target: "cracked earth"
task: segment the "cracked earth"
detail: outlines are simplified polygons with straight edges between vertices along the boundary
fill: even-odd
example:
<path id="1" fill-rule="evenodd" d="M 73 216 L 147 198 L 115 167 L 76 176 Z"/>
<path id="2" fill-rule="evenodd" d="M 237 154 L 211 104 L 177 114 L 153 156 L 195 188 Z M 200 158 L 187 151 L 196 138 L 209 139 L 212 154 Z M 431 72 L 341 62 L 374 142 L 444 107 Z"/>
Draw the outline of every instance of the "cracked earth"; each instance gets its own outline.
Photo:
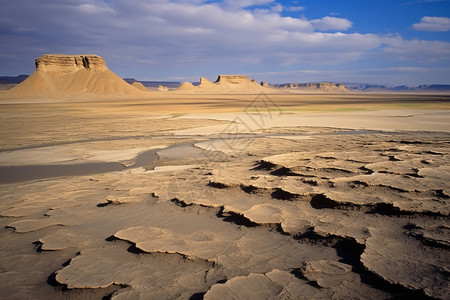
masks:
<path id="1" fill-rule="evenodd" d="M 94 299 L 274 299 L 383 299 L 398 298 L 449 299 L 450 191 L 449 134 L 436 132 L 362 132 L 332 128 L 281 127 L 238 138 L 183 137 L 181 152 L 166 146 L 157 149 L 158 160 L 150 166 L 82 176 L 59 177 L 3 184 L 0 193 L 2 240 L 0 247 L 0 282 L 7 287 L 6 298 L 23 299 L 35 294 L 35 298 Z M 162 145 L 178 145 L 169 137 L 161 137 Z"/>

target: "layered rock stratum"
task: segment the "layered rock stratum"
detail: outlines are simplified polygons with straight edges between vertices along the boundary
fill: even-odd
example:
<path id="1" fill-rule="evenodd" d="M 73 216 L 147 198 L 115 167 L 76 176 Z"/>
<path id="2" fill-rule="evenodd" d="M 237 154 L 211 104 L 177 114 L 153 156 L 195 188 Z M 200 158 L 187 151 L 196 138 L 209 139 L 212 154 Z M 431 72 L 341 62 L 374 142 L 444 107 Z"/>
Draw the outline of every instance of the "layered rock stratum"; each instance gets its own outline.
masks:
<path id="1" fill-rule="evenodd" d="M 349 91 L 343 84 L 330 82 L 312 82 L 310 83 L 290 83 L 275 85 L 277 87 L 283 89 L 296 90 L 314 92 L 349 92 Z"/>
<path id="2" fill-rule="evenodd" d="M 142 96 L 147 93 L 143 90 L 132 86 L 108 69 L 103 58 L 97 55 L 74 55 L 52 54 L 45 54 L 35 60 L 35 72 L 24 81 L 10 91 L 11 95 L 19 97 L 54 97 L 77 96 Z"/>

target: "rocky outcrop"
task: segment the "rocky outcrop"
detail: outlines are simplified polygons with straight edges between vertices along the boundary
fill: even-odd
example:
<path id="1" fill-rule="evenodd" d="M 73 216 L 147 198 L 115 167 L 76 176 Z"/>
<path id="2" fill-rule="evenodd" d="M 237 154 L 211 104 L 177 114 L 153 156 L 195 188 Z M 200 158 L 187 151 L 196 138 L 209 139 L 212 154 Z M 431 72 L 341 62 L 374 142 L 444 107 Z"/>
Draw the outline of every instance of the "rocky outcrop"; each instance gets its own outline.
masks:
<path id="1" fill-rule="evenodd" d="M 167 86 L 159 85 L 158 87 L 158 91 L 164 92 L 168 92 L 169 90 Z"/>
<path id="2" fill-rule="evenodd" d="M 178 88 L 179 91 L 188 91 L 200 93 L 260 93 L 266 90 L 266 89 L 253 80 L 250 80 L 247 76 L 243 75 L 219 75 L 216 81 L 212 82 L 209 80 L 203 77 L 200 78 L 200 84 L 197 86 L 193 86 L 187 83 L 185 83 Z"/>
<path id="3" fill-rule="evenodd" d="M 310 91 L 315 92 L 313 91 L 322 92 L 349 92 L 349 91 L 344 85 L 339 83 L 325 82 L 314 82 L 310 83 L 289 83 L 276 85 L 276 87 L 283 89 L 297 90 L 306 91 Z"/>
<path id="4" fill-rule="evenodd" d="M 36 71 L 51 72 L 75 72 L 81 70 L 88 70 L 97 71 L 108 70 L 108 69 L 103 58 L 97 55 L 72 55 L 50 54 L 43 55 L 35 60 Z"/>
<path id="5" fill-rule="evenodd" d="M 220 84 L 237 84 L 248 83 L 252 82 L 247 76 L 243 75 L 219 75 L 215 83 Z"/>
<path id="6" fill-rule="evenodd" d="M 146 91 L 140 87 L 132 86 L 108 69 L 103 58 L 97 55 L 76 55 L 46 54 L 36 59 L 35 62 L 36 71 L 20 84 L 10 91 L 11 97 L 77 97 L 89 95 L 89 96 L 104 97 L 130 96 L 141 97 L 146 95 Z"/>

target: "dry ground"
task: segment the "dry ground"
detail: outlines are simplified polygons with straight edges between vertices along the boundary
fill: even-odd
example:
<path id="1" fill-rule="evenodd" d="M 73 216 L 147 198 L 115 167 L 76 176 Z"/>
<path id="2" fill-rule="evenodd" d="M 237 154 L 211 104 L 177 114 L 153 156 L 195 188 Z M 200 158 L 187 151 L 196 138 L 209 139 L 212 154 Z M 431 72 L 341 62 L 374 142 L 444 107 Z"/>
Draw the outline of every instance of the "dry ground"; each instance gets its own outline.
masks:
<path id="1" fill-rule="evenodd" d="M 98 299 L 105 297 L 116 299 L 315 299 L 449 298 L 450 182 L 450 96 L 417 94 L 284 95 L 185 95 L 173 93 L 155 93 L 151 99 L 34 99 L 0 99 L 0 237 L 0 296 L 5 299 Z"/>

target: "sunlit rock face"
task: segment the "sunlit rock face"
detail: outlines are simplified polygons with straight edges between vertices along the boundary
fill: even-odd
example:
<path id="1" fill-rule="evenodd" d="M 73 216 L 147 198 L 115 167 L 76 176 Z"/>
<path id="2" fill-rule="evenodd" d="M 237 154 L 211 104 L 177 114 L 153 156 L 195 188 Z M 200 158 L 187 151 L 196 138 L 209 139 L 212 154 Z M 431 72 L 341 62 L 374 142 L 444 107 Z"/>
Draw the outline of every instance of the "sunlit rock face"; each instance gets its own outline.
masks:
<path id="1" fill-rule="evenodd" d="M 243 75 L 219 75 L 216 81 L 216 83 L 222 84 L 223 83 L 235 84 L 248 83 L 252 82 L 247 76 Z"/>
<path id="2" fill-rule="evenodd" d="M 91 71 L 104 70 L 108 70 L 108 69 L 103 58 L 97 55 L 74 55 L 52 54 L 45 54 L 36 59 L 35 62 L 36 71 L 47 72 L 74 72 L 85 69 Z"/>

